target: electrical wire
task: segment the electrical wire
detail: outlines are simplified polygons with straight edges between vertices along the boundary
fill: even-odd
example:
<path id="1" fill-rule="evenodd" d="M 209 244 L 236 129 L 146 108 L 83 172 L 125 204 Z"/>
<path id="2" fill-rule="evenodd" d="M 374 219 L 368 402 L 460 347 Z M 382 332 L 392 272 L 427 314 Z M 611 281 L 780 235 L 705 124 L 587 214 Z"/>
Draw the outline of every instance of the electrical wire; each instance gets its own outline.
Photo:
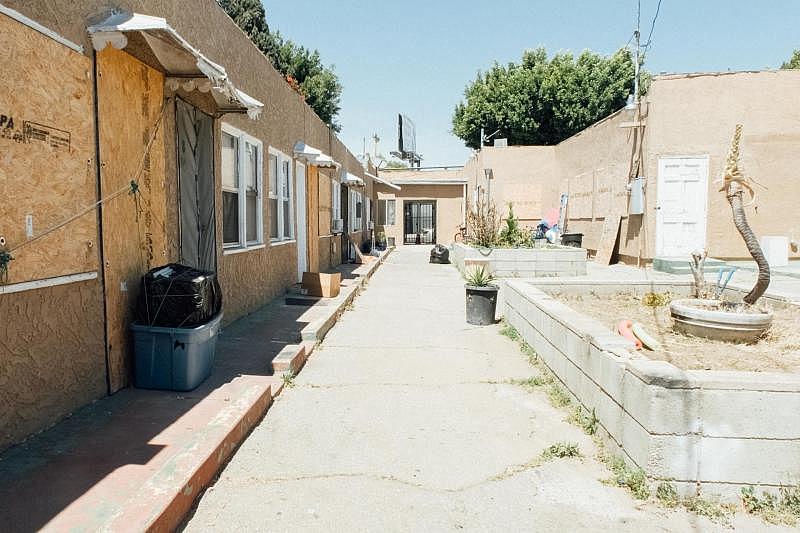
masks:
<path id="1" fill-rule="evenodd" d="M 662 5 L 662 0 L 659 0 L 657 6 L 656 12 L 652 21 L 651 26 L 646 43 L 645 44 L 643 53 L 646 53 L 652 42 L 652 37 L 656 23 L 660 13 L 661 3 Z"/>

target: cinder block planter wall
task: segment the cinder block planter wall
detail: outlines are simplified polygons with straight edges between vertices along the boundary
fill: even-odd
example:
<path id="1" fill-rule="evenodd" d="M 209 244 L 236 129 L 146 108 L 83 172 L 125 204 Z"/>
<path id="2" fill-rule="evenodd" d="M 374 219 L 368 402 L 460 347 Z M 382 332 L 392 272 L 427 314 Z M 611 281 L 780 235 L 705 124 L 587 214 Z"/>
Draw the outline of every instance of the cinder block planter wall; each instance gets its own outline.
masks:
<path id="1" fill-rule="evenodd" d="M 459 243 L 454 243 L 451 260 L 462 272 L 472 264 L 482 264 L 498 278 L 520 278 L 586 275 L 586 269 L 587 251 L 583 249 L 563 246 L 555 248 L 507 248 L 479 249 Z"/>
<path id="2" fill-rule="evenodd" d="M 504 284 L 504 317 L 536 351 L 541 359 L 584 407 L 595 412 L 608 443 L 629 462 L 641 467 L 652 480 L 671 480 L 683 495 L 716 494 L 728 500 L 737 500 L 742 486 L 753 485 L 765 490 L 775 490 L 782 485 L 796 485 L 800 474 L 800 375 L 726 371 L 684 371 L 667 362 L 650 360 L 632 350 L 632 345 L 595 320 L 573 310 L 536 287 L 534 282 L 507 280 Z M 662 287 L 651 282 L 632 289 L 636 292 L 654 290 L 680 292 L 686 285 L 666 284 Z M 632 285 L 617 285 L 615 292 L 630 292 Z M 604 283 L 601 290 L 611 291 L 611 284 Z M 547 283 L 551 287 L 564 288 L 556 283 Z"/>

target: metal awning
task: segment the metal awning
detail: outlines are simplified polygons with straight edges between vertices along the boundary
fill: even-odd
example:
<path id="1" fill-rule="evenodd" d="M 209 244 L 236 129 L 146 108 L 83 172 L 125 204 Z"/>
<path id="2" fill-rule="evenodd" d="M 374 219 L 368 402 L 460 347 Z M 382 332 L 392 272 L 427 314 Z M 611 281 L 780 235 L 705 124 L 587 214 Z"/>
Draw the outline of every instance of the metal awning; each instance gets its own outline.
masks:
<path id="1" fill-rule="evenodd" d="M 343 175 L 342 182 L 346 185 L 357 187 L 362 187 L 366 185 L 363 179 L 349 172 L 345 172 Z"/>
<path id="2" fill-rule="evenodd" d="M 366 176 L 384 185 L 397 190 L 401 190 L 401 187 L 389 181 L 367 172 L 364 172 Z"/>
<path id="3" fill-rule="evenodd" d="M 211 61 L 185 40 L 162 18 L 134 13 L 117 13 L 100 23 L 87 28 L 95 50 L 100 51 L 110 44 L 115 48 L 122 50 L 128 47 L 127 52 L 148 64 L 144 59 L 155 59 L 167 74 L 167 86 L 174 90 L 180 87 L 187 91 L 198 90 L 202 92 L 211 92 L 220 112 L 242 113 L 246 112 L 251 119 L 256 119 L 263 108 L 264 104 L 235 87 L 223 67 Z M 129 36 L 136 43 L 129 47 Z"/>
<path id="4" fill-rule="evenodd" d="M 334 161 L 333 158 L 325 154 L 320 150 L 310 146 L 299 140 L 294 146 L 293 150 L 295 157 L 304 161 L 308 164 L 314 165 L 320 167 L 339 168 L 340 164 Z"/>

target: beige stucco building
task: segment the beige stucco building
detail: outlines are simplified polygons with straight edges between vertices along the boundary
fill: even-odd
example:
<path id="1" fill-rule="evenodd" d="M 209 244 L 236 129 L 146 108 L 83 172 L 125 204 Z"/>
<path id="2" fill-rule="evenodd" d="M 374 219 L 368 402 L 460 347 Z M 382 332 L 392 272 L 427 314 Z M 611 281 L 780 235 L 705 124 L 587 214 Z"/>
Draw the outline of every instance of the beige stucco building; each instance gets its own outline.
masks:
<path id="1" fill-rule="evenodd" d="M 376 183 L 377 196 L 376 233 L 379 239 L 384 237 L 388 244 L 401 245 L 450 243 L 465 223 L 466 207 L 465 198 L 467 183 L 463 168 L 449 169 L 395 170 L 382 170 L 379 176 L 388 183 Z"/>
<path id="2" fill-rule="evenodd" d="M 787 236 L 792 242 L 800 237 L 800 212 L 794 206 L 800 148 L 800 70 L 656 76 L 639 110 L 621 110 L 555 146 L 486 147 L 465 165 L 471 201 L 478 187 L 504 211 L 507 202 L 514 201 L 516 215 L 533 226 L 548 209 L 558 208 L 561 193 L 569 194 L 566 231 L 584 233 L 584 247 L 596 250 L 605 219 L 615 214 L 622 216 L 617 251 L 619 260 L 636 263 L 650 261 L 655 257 L 686 257 L 694 249 L 706 247 L 712 257 L 727 259 L 749 258 L 746 248 L 731 222 L 730 208 L 716 181 L 720 178 L 736 123 L 744 124 L 742 147 L 744 168 L 758 183 L 756 205 L 748 209 L 749 220 L 758 236 Z M 642 184 L 641 206 L 631 200 L 637 185 Z M 789 249 L 790 257 L 800 257 L 796 247 Z M 485 169 L 491 168 L 493 180 L 488 180 Z"/>
<path id="3" fill-rule="evenodd" d="M 0 7 L 0 54 L 8 75 L 1 77 L 0 191 L 5 199 L 0 214 L 0 248 L 13 254 L 0 288 L 0 449 L 52 423 L 79 406 L 130 385 L 132 350 L 129 328 L 134 319 L 140 279 L 147 270 L 173 261 L 217 272 L 223 291 L 225 324 L 250 313 L 295 284 L 304 270 L 325 271 L 352 256 L 347 235 L 357 244 L 367 241 L 376 190 L 363 167 L 214 0 L 171 2 L 144 0 L 102 1 L 49 2 L 45 0 L 9 0 Z"/>

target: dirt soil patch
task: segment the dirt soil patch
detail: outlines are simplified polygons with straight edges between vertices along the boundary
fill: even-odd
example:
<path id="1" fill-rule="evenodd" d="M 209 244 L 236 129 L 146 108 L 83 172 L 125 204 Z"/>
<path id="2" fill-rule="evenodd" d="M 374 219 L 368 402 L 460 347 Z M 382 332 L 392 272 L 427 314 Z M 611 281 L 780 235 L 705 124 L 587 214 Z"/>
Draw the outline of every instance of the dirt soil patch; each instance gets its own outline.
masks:
<path id="1" fill-rule="evenodd" d="M 800 373 L 800 308 L 774 309 L 773 325 L 759 341 L 753 344 L 736 344 L 705 339 L 674 332 L 668 304 L 657 307 L 645 306 L 639 297 L 629 294 L 605 295 L 572 295 L 554 294 L 555 297 L 579 312 L 594 318 L 616 332 L 615 325 L 621 320 L 628 319 L 642 324 L 649 333 L 662 343 L 663 351 L 651 351 L 643 348 L 640 353 L 652 359 L 667 361 L 685 370 L 725 370 Z"/>

